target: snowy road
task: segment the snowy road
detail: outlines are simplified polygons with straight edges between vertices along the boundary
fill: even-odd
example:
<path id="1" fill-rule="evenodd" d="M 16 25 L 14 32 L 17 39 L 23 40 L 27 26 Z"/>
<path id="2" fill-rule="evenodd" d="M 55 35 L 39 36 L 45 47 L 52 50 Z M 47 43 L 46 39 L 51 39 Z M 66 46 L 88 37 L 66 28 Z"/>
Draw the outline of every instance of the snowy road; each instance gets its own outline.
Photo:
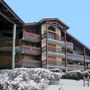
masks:
<path id="1" fill-rule="evenodd" d="M 49 86 L 46 90 L 58 90 L 60 89 L 59 88 L 60 86 L 62 89 L 59 90 L 85 90 L 90 90 L 90 85 L 88 88 L 87 84 L 84 88 L 83 83 L 82 79 L 81 81 L 69 80 L 62 79 L 61 82 L 60 80 L 61 85 L 53 85 Z"/>

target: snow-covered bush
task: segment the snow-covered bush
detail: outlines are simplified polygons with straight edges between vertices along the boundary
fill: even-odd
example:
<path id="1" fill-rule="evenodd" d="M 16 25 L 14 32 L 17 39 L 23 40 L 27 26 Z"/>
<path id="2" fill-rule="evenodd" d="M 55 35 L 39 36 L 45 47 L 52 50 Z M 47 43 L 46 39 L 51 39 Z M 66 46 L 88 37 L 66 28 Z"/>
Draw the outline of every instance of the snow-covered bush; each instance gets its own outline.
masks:
<path id="1" fill-rule="evenodd" d="M 90 79 L 90 71 L 84 71 L 76 70 L 74 71 L 68 71 L 65 73 L 66 74 L 62 76 L 62 78 L 67 79 L 73 79 L 78 80 L 83 79 L 83 76 L 84 78 L 87 73 L 88 73 Z"/>
<path id="2" fill-rule="evenodd" d="M 82 77 L 81 71 L 80 70 L 76 70 L 74 71 L 70 71 L 66 72 L 66 74 L 62 77 L 68 79 L 80 80 Z"/>
<path id="3" fill-rule="evenodd" d="M 17 68 L 13 70 L 1 70 L 0 73 L 0 90 L 43 90 L 46 86 L 47 88 L 47 85 L 55 84 L 57 80 L 58 81 L 59 81 L 61 77 L 61 74 L 59 73 L 52 72 L 48 70 L 39 68 L 30 68 L 32 69 L 26 68 Z"/>

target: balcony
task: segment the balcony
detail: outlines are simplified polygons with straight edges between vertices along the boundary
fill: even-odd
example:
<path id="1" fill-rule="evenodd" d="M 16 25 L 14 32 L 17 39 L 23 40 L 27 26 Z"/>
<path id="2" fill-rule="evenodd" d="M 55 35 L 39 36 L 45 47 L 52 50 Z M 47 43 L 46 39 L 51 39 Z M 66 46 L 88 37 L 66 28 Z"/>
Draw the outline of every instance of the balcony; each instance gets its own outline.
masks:
<path id="1" fill-rule="evenodd" d="M 51 38 L 49 34 L 48 36 L 48 42 L 54 44 L 58 44 L 63 46 L 64 44 L 65 43 L 61 40 L 61 36 L 60 36 L 57 34 L 53 34 L 53 36 Z M 46 33 L 42 35 L 42 42 L 46 42 Z"/>
<path id="2" fill-rule="evenodd" d="M 40 42 L 40 35 L 29 32 L 25 31 L 23 31 L 23 36 L 22 40 L 25 41 L 37 43 Z"/>
<path id="3" fill-rule="evenodd" d="M 22 65 L 24 67 L 31 67 L 29 68 L 34 67 L 41 67 L 41 61 L 35 60 L 23 60 Z"/>
<path id="4" fill-rule="evenodd" d="M 69 42 L 66 42 L 67 47 L 66 45 L 67 49 L 69 49 L 73 50 L 73 43 Z"/>
<path id="5" fill-rule="evenodd" d="M 90 56 L 85 56 L 87 60 L 90 60 Z"/>
<path id="6" fill-rule="evenodd" d="M 61 52 L 60 48 L 57 48 L 53 46 L 49 46 L 48 44 L 48 50 L 49 52 L 60 53 Z M 42 48 L 42 52 L 46 51 L 46 46 Z"/>
<path id="7" fill-rule="evenodd" d="M 13 40 L 10 38 L 0 38 L 0 52 L 12 52 L 12 46 Z M 21 41 L 17 39 L 16 40 L 16 48 L 15 46 L 16 53 L 20 53 L 21 51 L 20 47 L 19 46 L 21 43 Z"/>
<path id="8" fill-rule="evenodd" d="M 65 54 L 61 53 L 61 52 L 60 48 L 57 48 L 52 46 L 48 46 L 48 52 L 47 52 L 49 56 L 60 56 L 64 58 L 65 56 Z M 46 54 L 46 46 L 42 48 L 42 54 Z"/>
<path id="9" fill-rule="evenodd" d="M 84 62 L 84 55 L 79 55 L 72 53 L 67 53 L 67 59 L 69 60 L 80 61 Z M 90 63 L 90 57 L 88 56 L 86 56 L 86 62 L 89 63 Z"/>
<path id="10" fill-rule="evenodd" d="M 39 48 L 32 46 L 23 45 L 21 44 L 21 40 L 18 40 L 17 38 L 16 43 L 16 48 L 15 46 L 16 53 L 19 53 L 31 55 L 40 55 L 41 51 L 40 48 Z M 2 38 L 4 39 L 0 39 L 0 52 L 12 52 L 12 39 L 8 38 Z"/>
<path id="11" fill-rule="evenodd" d="M 59 44 L 60 45 L 64 48 L 65 48 L 65 42 L 62 38 L 64 37 L 62 37 L 57 34 L 53 34 L 53 37 L 50 37 L 48 34 L 48 42 L 55 44 Z M 66 44 L 67 49 L 73 50 L 73 43 L 67 41 Z M 46 42 L 46 33 L 42 35 L 42 42 Z"/>
<path id="12" fill-rule="evenodd" d="M 0 47 L 12 47 L 13 40 L 10 38 L 0 38 Z M 19 39 L 16 39 L 16 46 L 18 46 L 21 42 Z"/>
<path id="13" fill-rule="evenodd" d="M 80 65 L 73 65 L 69 64 L 67 66 L 69 71 L 70 70 L 84 70 L 84 66 Z"/>
<path id="14" fill-rule="evenodd" d="M 67 49 L 73 50 L 73 43 L 67 41 L 66 44 Z M 63 37 L 60 39 L 64 42 L 65 42 L 65 38 Z M 65 45 L 63 45 L 63 48 L 65 48 Z"/>
<path id="15" fill-rule="evenodd" d="M 71 53 L 67 53 L 67 59 L 75 60 L 80 61 L 84 60 L 84 56 L 83 55 L 79 55 Z"/>
<path id="16" fill-rule="evenodd" d="M 41 52 L 40 48 L 39 48 L 32 46 L 23 45 L 21 46 L 22 54 L 35 55 L 40 55 L 41 53 Z"/>
<path id="17" fill-rule="evenodd" d="M 60 67 L 60 61 L 52 60 L 48 59 L 48 62 L 45 60 L 42 61 L 42 66 L 43 66 L 46 67 L 44 66 L 53 67 Z M 47 64 L 48 64 L 48 65 L 47 66 Z"/>

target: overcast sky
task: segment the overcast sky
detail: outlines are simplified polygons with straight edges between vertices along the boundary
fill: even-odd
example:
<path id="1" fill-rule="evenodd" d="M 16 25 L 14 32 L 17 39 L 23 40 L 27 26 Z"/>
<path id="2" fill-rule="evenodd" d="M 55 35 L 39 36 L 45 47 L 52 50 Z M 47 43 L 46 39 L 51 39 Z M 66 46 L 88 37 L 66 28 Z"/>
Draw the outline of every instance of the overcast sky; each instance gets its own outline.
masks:
<path id="1" fill-rule="evenodd" d="M 45 17 L 56 17 L 63 21 L 65 23 L 70 26 L 70 29 L 68 29 L 68 32 L 74 36 L 79 40 L 84 43 L 84 44 L 90 48 L 90 0 L 5 0 L 8 4 L 15 12 L 24 22 L 36 22 Z"/>

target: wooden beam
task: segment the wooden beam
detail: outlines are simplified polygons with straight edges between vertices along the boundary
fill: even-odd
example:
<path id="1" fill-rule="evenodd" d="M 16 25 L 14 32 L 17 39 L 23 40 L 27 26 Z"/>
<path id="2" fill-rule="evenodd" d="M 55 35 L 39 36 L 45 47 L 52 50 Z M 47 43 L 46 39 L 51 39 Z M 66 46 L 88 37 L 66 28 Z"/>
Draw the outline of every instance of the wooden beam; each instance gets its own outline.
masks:
<path id="1" fill-rule="evenodd" d="M 66 37 L 67 39 L 66 34 L 66 30 L 64 31 L 65 39 L 65 66 L 67 72 L 67 41 Z"/>
<path id="2" fill-rule="evenodd" d="M 54 31 L 49 30 L 47 31 L 55 34 L 58 34 Z"/>
<path id="3" fill-rule="evenodd" d="M 86 49 L 84 47 L 84 71 L 86 71 Z"/>
<path id="4" fill-rule="evenodd" d="M 5 19 L 13 24 L 14 24 L 14 22 L 1 12 L 0 11 L 0 15 L 5 18 Z"/>
<path id="5" fill-rule="evenodd" d="M 56 22 L 49 22 L 46 24 L 49 24 L 56 27 L 63 28 L 64 28 L 64 27 Z"/>
<path id="6" fill-rule="evenodd" d="M 10 11 L 6 10 L 0 9 L 0 11 L 8 12 Z"/>
<path id="7" fill-rule="evenodd" d="M 47 66 L 47 70 L 48 68 L 48 32 L 47 21 L 46 22 L 46 60 L 47 60 L 46 62 Z"/>

